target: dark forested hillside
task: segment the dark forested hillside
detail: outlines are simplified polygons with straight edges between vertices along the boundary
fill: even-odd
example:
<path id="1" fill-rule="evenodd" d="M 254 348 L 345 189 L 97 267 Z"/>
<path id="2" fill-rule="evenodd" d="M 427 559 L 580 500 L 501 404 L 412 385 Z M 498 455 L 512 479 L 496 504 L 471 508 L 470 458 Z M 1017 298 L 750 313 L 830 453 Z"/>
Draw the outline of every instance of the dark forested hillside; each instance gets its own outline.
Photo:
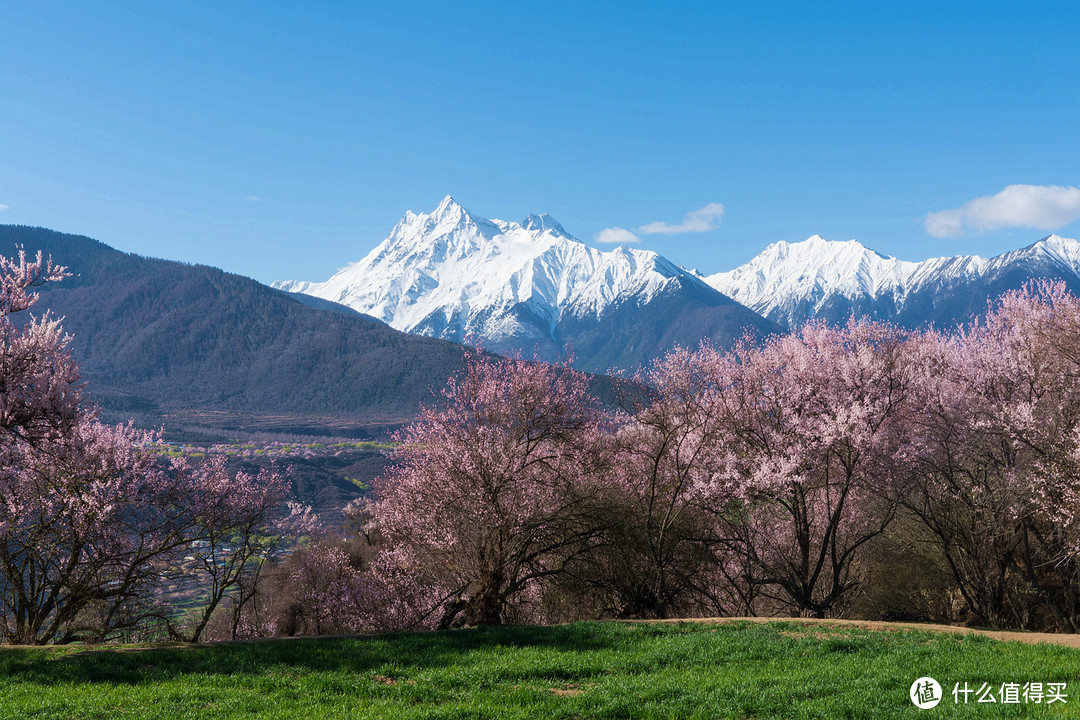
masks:
<path id="1" fill-rule="evenodd" d="M 68 268 L 74 276 L 42 288 L 38 312 L 48 309 L 64 318 L 64 329 L 73 336 L 72 347 L 91 397 L 109 411 L 153 416 L 185 409 L 276 414 L 319 414 L 379 419 L 409 418 L 461 363 L 462 349 L 453 343 L 400 333 L 375 320 L 329 304 L 324 308 L 312 307 L 253 280 L 209 267 L 147 258 L 120 252 L 92 239 L 33 227 L 0 226 L 0 252 L 11 257 L 21 244 L 30 255 L 40 250 Z"/>

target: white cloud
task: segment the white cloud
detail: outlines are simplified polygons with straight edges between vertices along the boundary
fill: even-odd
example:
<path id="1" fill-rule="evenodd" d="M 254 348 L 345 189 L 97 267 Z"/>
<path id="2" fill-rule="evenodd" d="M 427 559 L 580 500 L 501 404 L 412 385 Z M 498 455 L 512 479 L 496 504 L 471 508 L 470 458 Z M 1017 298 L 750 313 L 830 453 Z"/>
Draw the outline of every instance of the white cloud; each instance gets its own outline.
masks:
<path id="1" fill-rule="evenodd" d="M 10 210 L 10 206 L 6 204 L 0 204 L 0 212 L 2 212 Z"/>
<path id="2" fill-rule="evenodd" d="M 689 212 L 685 215 L 682 223 L 677 225 L 670 225 L 664 222 L 652 222 L 638 228 L 638 232 L 642 234 L 678 234 L 709 231 L 718 227 L 724 213 L 724 206 L 720 203 L 710 203 L 700 209 Z"/>
<path id="3" fill-rule="evenodd" d="M 619 244 L 636 243 L 640 242 L 640 238 L 632 232 L 623 228 L 617 227 L 603 228 L 595 237 L 595 241 L 599 243 L 610 244 Z"/>
<path id="4" fill-rule="evenodd" d="M 709 231 L 718 227 L 724 213 L 724 206 L 720 203 L 710 203 L 700 209 L 689 212 L 684 217 L 682 223 L 673 225 L 663 222 L 654 222 L 646 224 L 633 231 L 619 227 L 611 227 L 602 229 L 595 237 L 595 242 L 609 244 L 618 244 L 637 243 L 641 241 L 640 235 L 663 234 L 669 235 Z"/>
<path id="5" fill-rule="evenodd" d="M 981 232 L 1014 227 L 1029 227 L 1044 230 L 1054 230 L 1080 219 L 1080 188 L 1059 186 L 1011 185 L 995 195 L 979 197 L 969 201 L 960 207 L 927 214 L 924 220 L 924 227 L 929 234 L 940 238 L 961 236 L 967 231 Z"/>
<path id="6" fill-rule="evenodd" d="M 249 202 L 256 203 L 261 202 L 261 197 L 260 197 L 256 195 L 250 195 L 245 198 Z"/>

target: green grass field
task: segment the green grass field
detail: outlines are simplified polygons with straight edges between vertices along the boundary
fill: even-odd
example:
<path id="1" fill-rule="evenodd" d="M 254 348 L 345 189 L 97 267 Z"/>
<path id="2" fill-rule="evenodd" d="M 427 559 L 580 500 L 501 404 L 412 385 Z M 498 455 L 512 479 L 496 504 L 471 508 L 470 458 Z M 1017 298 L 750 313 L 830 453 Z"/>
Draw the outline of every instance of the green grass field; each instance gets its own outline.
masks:
<path id="1" fill-rule="evenodd" d="M 0 649 L 0 717 L 7 718 L 427 718 L 707 718 L 1080 717 L 1080 651 L 1055 646 L 997 642 L 986 638 L 906 631 L 890 632 L 778 622 L 765 625 L 636 624 L 588 623 L 555 627 L 484 628 L 437 633 L 400 634 L 369 638 L 323 638 L 186 647 Z M 1002 683 L 1067 682 L 1067 703 L 976 704 L 974 693 L 966 706 L 953 703 L 952 688 L 965 682 L 974 690 L 987 682 L 997 693 Z M 918 710 L 907 697 L 912 681 L 927 674 L 940 681 L 946 698 L 935 709 Z"/>

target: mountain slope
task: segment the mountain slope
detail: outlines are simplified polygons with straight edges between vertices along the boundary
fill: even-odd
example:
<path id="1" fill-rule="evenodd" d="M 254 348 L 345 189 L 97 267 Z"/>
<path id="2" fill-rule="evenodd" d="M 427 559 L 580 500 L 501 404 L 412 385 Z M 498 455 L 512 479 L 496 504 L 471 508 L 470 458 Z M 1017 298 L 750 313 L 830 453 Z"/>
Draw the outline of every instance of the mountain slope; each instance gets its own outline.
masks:
<path id="1" fill-rule="evenodd" d="M 64 329 L 73 336 L 72 347 L 91 397 L 113 413 L 140 412 L 151 416 L 182 409 L 222 410 L 267 413 L 320 413 L 351 417 L 410 418 L 460 364 L 463 350 L 452 343 L 404 334 L 339 306 L 315 309 L 298 301 L 294 296 L 216 269 L 124 254 L 89 238 L 29 227 L 0 226 L 0 252 L 11 256 L 19 244 L 29 252 L 43 251 L 75 275 L 44 287 L 35 314 L 48 309 L 64 318 Z"/>
<path id="2" fill-rule="evenodd" d="M 963 256 L 934 258 L 915 263 L 882 255 L 854 241 L 832 242 L 815 235 L 800 243 L 775 242 L 748 263 L 733 270 L 704 278 L 710 285 L 784 327 L 796 327 L 812 317 L 840 323 L 853 314 L 891 321 L 910 327 L 931 323 L 945 326 L 968 321 L 986 309 L 987 301 L 1032 279 L 1062 280 L 1075 292 L 1080 291 L 1080 242 L 1051 235 L 1027 247 L 990 258 Z"/>
<path id="3" fill-rule="evenodd" d="M 700 279 L 653 252 L 623 248 L 603 253 L 573 238 L 549 215 L 531 215 L 520 223 L 478 218 L 448 196 L 430 214 L 407 212 L 388 237 L 363 259 L 342 269 L 326 282 L 278 282 L 275 287 L 337 302 L 382 320 L 401 331 L 481 345 L 496 352 L 517 352 L 553 360 L 568 346 L 573 348 L 578 366 L 588 370 L 626 369 L 645 364 L 676 344 L 695 345 L 706 337 L 725 344 L 746 331 L 756 334 L 773 332 L 776 327 L 708 286 Z"/>

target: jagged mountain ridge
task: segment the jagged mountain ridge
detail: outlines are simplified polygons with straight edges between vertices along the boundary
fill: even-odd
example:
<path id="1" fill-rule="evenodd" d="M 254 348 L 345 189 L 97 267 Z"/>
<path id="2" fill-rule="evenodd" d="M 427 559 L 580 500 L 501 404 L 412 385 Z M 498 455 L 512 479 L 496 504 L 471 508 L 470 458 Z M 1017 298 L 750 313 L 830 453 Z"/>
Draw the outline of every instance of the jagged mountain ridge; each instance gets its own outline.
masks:
<path id="1" fill-rule="evenodd" d="M 561 354 L 565 345 L 572 346 L 578 366 L 588 370 L 629 369 L 643 365 L 677 344 L 695 345 L 705 338 L 727 346 L 746 331 L 756 334 L 775 332 L 776 327 L 707 285 L 700 278 L 653 252 L 621 247 L 611 251 L 596 250 L 577 240 L 549 215 L 530 215 L 519 223 L 477 217 L 447 195 L 431 214 L 407 212 L 388 237 L 365 257 L 321 283 L 288 281 L 273 284 L 280 289 L 307 294 L 345 305 L 406 332 L 477 344 L 497 352 L 518 352 L 551 360 Z"/>
<path id="2" fill-rule="evenodd" d="M 931 323 L 949 325 L 965 322 L 986 310 L 987 301 L 1034 278 L 1062 280 L 1075 292 L 1080 291 L 1080 242 L 1052 234 L 1029 246 L 989 258 L 974 255 L 933 258 L 916 263 L 882 255 L 854 240 L 844 242 L 828 241 L 816 235 L 798 243 L 776 242 L 739 268 L 704 278 L 711 286 L 784 327 L 796 327 L 807 320 L 817 318 L 840 323 L 852 314 L 890 321 L 910 327 Z"/>

